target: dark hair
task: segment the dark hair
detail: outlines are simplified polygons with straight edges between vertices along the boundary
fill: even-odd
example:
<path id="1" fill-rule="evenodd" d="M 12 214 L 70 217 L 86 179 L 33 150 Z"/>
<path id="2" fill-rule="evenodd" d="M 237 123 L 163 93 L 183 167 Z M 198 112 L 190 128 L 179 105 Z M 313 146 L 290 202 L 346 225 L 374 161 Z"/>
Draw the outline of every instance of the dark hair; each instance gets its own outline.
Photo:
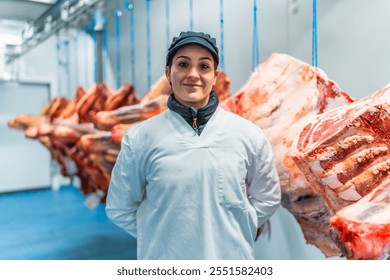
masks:
<path id="1" fill-rule="evenodd" d="M 168 52 L 166 58 L 166 66 L 170 65 L 174 56 L 180 48 L 188 44 L 197 44 L 202 46 L 206 48 L 212 55 L 215 61 L 216 67 L 217 68 L 219 61 L 219 51 L 216 45 L 216 39 L 212 37 L 208 34 L 201 32 L 188 31 L 186 32 L 181 32 L 178 37 L 174 37 L 168 49 Z"/>

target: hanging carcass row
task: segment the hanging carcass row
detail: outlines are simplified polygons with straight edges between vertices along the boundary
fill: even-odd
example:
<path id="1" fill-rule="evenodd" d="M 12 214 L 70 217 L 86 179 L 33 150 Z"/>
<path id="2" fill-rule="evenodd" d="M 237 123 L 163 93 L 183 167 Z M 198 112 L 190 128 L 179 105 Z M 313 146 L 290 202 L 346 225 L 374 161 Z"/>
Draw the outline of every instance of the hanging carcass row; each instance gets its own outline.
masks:
<path id="1" fill-rule="evenodd" d="M 316 246 L 328 257 L 341 255 L 340 250 L 331 239 L 329 233 L 329 226 L 330 212 L 321 196 L 315 191 L 292 159 L 290 154 L 293 141 L 297 138 L 303 127 L 318 115 L 333 108 L 353 102 L 352 98 L 340 89 L 338 85 L 327 77 L 324 72 L 288 55 L 275 53 L 260 65 L 257 71 L 252 73 L 245 85 L 233 96 L 223 102 L 221 106 L 253 122 L 263 129 L 272 145 L 276 167 L 280 178 L 282 191 L 282 205 L 295 217 L 302 229 L 307 242 Z"/>
<path id="2" fill-rule="evenodd" d="M 341 106 L 318 116 L 305 127 L 293 147 L 293 158 L 317 193 L 324 199 L 333 216 L 331 220 L 332 236 L 337 245 L 342 249 L 344 255 L 350 259 L 377 259 L 390 253 L 390 111 L 390 84 L 383 88 L 347 106 Z"/>
<path id="3" fill-rule="evenodd" d="M 95 127 L 92 121 L 97 112 L 104 110 L 112 110 L 122 106 L 138 103 L 139 99 L 136 95 L 132 86 L 127 83 L 121 86 L 117 91 L 112 91 L 105 83 L 93 84 L 88 91 L 83 87 L 78 87 L 74 98 L 70 101 L 63 97 L 54 98 L 41 110 L 41 114 L 37 116 L 20 115 L 8 122 L 9 127 L 24 131 L 26 137 L 39 140 L 50 152 L 53 159 L 59 163 L 61 174 L 66 177 L 71 177 L 77 175 L 81 180 L 81 188 L 84 193 L 94 192 L 105 178 L 99 167 L 99 162 L 93 160 L 84 153 L 79 150 L 77 144 L 82 136 L 92 134 L 99 132 Z"/>

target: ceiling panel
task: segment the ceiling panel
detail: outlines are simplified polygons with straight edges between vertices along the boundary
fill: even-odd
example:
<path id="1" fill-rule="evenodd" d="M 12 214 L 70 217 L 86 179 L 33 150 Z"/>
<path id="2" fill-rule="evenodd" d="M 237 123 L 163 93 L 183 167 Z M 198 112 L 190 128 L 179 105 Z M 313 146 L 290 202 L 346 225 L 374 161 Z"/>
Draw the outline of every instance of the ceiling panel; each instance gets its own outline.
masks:
<path id="1" fill-rule="evenodd" d="M 0 19 L 16 20 L 23 21 L 34 21 L 37 19 L 49 8 L 51 4 L 41 2 L 33 1 L 6 0 L 0 0 Z"/>

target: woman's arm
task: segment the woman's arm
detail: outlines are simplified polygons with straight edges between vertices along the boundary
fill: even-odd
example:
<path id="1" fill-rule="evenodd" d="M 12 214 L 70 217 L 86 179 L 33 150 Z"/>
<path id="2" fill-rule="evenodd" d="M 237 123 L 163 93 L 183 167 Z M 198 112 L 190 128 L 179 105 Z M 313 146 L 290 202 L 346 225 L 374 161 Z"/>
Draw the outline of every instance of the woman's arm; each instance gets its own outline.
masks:
<path id="1" fill-rule="evenodd" d="M 281 204 L 281 192 L 279 178 L 275 166 L 273 158 L 272 148 L 268 140 L 264 137 L 253 162 L 249 173 L 248 188 L 249 199 L 256 210 L 258 218 L 258 228 L 262 225 L 271 217 Z"/>
<path id="2" fill-rule="evenodd" d="M 139 168 L 140 164 L 137 162 L 132 142 L 127 133 L 122 140 L 121 149 L 114 167 L 112 171 L 111 178 L 106 201 L 106 212 L 108 217 L 113 223 L 122 228 L 134 237 L 137 237 L 137 225 L 136 216 L 137 210 L 142 200 L 145 181 Z"/>

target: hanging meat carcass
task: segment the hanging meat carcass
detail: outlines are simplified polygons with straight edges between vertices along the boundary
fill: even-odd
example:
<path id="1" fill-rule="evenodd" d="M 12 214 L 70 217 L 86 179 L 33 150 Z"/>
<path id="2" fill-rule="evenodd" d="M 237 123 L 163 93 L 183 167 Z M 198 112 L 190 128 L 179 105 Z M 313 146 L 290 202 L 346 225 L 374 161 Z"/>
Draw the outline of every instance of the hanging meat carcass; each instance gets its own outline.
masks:
<path id="1" fill-rule="evenodd" d="M 390 182 L 388 179 L 376 188 L 357 202 L 341 209 L 331 219 L 332 238 L 341 249 L 344 255 L 349 259 L 381 259 L 390 257 Z"/>
<path id="2" fill-rule="evenodd" d="M 378 258 L 390 244 L 390 191 L 389 187 L 390 173 L 390 84 L 372 94 L 349 105 L 340 107 L 318 116 L 303 129 L 293 148 L 292 156 L 312 186 L 323 198 L 334 216 L 331 221 L 334 238 L 347 257 L 352 259 L 367 258 Z"/>
<path id="3" fill-rule="evenodd" d="M 94 133 L 83 135 L 78 143 L 72 149 L 73 156 L 72 157 L 76 162 L 78 166 L 82 167 L 79 173 L 79 177 L 82 179 L 82 184 L 81 188 L 83 193 L 86 194 L 101 190 L 105 193 L 107 192 L 111 171 L 115 163 L 117 155 L 119 154 L 119 147 L 111 142 L 111 132 L 107 131 L 98 131 Z"/>
<path id="4" fill-rule="evenodd" d="M 220 70 L 219 69 L 216 83 L 213 89 L 218 97 L 219 101 L 223 101 L 230 97 L 231 95 L 230 87 L 231 81 L 227 74 Z"/>
<path id="5" fill-rule="evenodd" d="M 271 143 L 273 148 L 275 162 L 280 179 L 282 191 L 282 205 L 296 218 L 302 229 L 307 243 L 315 245 L 328 257 L 340 255 L 340 250 L 329 237 L 329 224 L 330 212 L 320 195 L 315 192 L 293 160 L 290 155 L 292 144 L 305 125 L 311 121 L 317 115 L 336 107 L 350 103 L 354 100 L 339 88 L 336 83 L 328 79 L 325 73 L 319 69 L 313 68 L 308 64 L 285 54 L 273 54 L 259 66 L 258 71 L 252 73 L 246 84 L 233 96 L 223 102 L 222 107 L 251 121 L 263 129 Z"/>
<path id="6" fill-rule="evenodd" d="M 23 114 L 17 116 L 13 119 L 8 120 L 7 125 L 12 128 L 24 131 L 30 127 L 36 127 L 41 125 L 45 123 L 49 123 L 52 120 L 59 117 L 69 104 L 69 101 L 64 97 L 57 97 L 59 98 L 54 98 L 43 107 L 39 116 L 34 116 Z"/>
<path id="7" fill-rule="evenodd" d="M 115 110 L 109 111 L 102 111 L 96 114 L 93 121 L 96 127 L 103 130 L 111 130 L 114 125 L 121 124 L 130 124 L 144 120 L 158 114 L 166 109 L 166 102 L 168 97 L 170 93 L 170 86 L 164 74 L 157 82 L 153 84 L 148 92 L 145 96 L 139 103 L 133 105 L 123 106 Z"/>

